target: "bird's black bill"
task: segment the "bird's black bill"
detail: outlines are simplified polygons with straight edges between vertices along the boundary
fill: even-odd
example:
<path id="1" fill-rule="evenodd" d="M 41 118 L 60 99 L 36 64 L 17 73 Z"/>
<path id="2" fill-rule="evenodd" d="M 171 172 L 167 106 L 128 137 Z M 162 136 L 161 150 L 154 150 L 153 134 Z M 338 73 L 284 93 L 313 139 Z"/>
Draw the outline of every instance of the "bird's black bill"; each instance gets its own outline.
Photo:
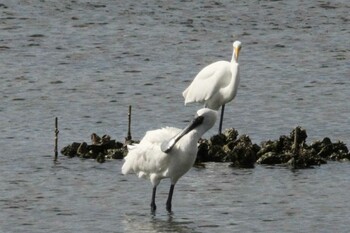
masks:
<path id="1" fill-rule="evenodd" d="M 164 141 L 161 145 L 161 150 L 166 153 L 170 152 L 171 150 L 174 146 L 182 137 L 195 128 L 203 122 L 204 117 L 202 116 L 197 116 L 192 122 L 177 135 L 169 140 L 170 141 Z"/>

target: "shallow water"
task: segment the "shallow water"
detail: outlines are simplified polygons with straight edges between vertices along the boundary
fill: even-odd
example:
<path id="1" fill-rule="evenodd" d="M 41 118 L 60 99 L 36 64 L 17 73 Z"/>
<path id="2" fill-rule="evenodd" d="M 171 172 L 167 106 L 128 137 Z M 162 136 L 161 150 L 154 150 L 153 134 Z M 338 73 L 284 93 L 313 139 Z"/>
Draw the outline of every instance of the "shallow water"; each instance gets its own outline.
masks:
<path id="1" fill-rule="evenodd" d="M 22 165 L 16 172 L 9 172 L 1 176 L 2 194 L 0 202 L 2 211 L 0 215 L 2 220 L 1 225 L 2 232 L 45 232 L 49 231 L 68 232 L 209 232 L 217 231 L 226 232 L 347 232 L 348 226 L 349 204 L 346 191 L 349 181 L 349 163 L 331 163 L 315 169 L 292 171 L 284 167 L 272 167 L 258 166 L 254 169 L 234 169 L 225 164 L 208 163 L 205 168 L 194 168 L 180 180 L 175 189 L 172 214 L 167 213 L 165 206 L 169 182 L 165 180 L 159 186 L 157 198 L 158 209 L 155 215 L 150 214 L 150 205 L 151 185 L 133 176 L 123 176 L 119 173 L 123 161 L 112 161 L 102 164 L 89 160 L 83 161 L 76 159 L 61 159 L 60 163 L 54 164 L 46 157 L 46 161 Z"/>
<path id="2" fill-rule="evenodd" d="M 226 107 L 224 128 L 234 127 L 242 134 L 248 134 L 255 143 L 289 133 L 298 124 L 307 130 L 309 143 L 327 136 L 334 141 L 341 140 L 349 145 L 350 106 L 349 101 L 350 52 L 349 3 L 343 0 L 329 2 L 323 1 L 212 1 L 102 1 L 7 1 L 0 3 L 0 66 L 1 70 L 0 139 L 0 193 L 0 232 L 45 232 L 49 231 L 70 232 L 267 232 L 271 231 L 296 232 L 347 232 L 349 209 L 346 196 L 349 173 L 349 163 L 330 163 L 319 168 L 294 172 L 282 167 L 273 168 L 258 166 L 252 170 L 231 169 L 225 164 L 208 164 L 206 169 L 193 169 L 181 179 L 175 191 L 173 214 L 169 216 L 163 207 L 168 189 L 167 181 L 163 181 L 158 194 L 158 213 L 152 217 L 149 212 L 150 184 L 131 176 L 120 176 L 121 161 L 112 161 L 102 164 L 87 160 L 60 158 L 57 164 L 52 163 L 54 117 L 59 117 L 59 148 L 75 141 L 88 141 L 91 133 L 108 134 L 121 142 L 126 135 L 128 106 L 133 105 L 132 134 L 137 140 L 148 130 L 167 125 L 183 127 L 201 106 L 194 104 L 184 107 L 181 93 L 201 68 L 217 60 L 230 60 L 232 53 L 232 42 L 237 39 L 244 45 L 240 55 L 241 82 L 236 99 Z M 217 124 L 206 136 L 212 135 L 217 129 Z"/>

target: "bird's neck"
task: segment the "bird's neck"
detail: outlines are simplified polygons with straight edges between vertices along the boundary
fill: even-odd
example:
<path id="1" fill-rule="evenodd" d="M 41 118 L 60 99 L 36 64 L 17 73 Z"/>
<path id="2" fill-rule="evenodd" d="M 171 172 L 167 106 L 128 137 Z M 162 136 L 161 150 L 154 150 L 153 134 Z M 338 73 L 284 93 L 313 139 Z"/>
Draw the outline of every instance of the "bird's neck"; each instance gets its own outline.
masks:
<path id="1" fill-rule="evenodd" d="M 184 147 L 188 148 L 193 147 L 197 148 L 197 143 L 200 137 L 203 133 L 199 132 L 198 133 L 198 129 L 194 130 L 193 130 L 187 134 L 179 141 L 183 147 Z"/>
<path id="2" fill-rule="evenodd" d="M 236 63 L 237 65 L 238 61 L 235 55 L 235 53 L 234 51 L 232 55 L 231 64 L 232 64 Z"/>
<path id="3" fill-rule="evenodd" d="M 226 89 L 222 91 L 229 93 L 228 99 L 231 101 L 235 96 L 237 92 L 238 86 L 240 80 L 239 73 L 239 65 L 237 62 L 233 61 L 232 63 L 231 61 L 231 70 L 232 76 L 230 82 L 225 88 Z"/>
<path id="4" fill-rule="evenodd" d="M 231 71 L 233 76 L 237 74 L 239 66 L 239 62 L 238 64 L 235 60 L 232 60 L 231 63 Z"/>

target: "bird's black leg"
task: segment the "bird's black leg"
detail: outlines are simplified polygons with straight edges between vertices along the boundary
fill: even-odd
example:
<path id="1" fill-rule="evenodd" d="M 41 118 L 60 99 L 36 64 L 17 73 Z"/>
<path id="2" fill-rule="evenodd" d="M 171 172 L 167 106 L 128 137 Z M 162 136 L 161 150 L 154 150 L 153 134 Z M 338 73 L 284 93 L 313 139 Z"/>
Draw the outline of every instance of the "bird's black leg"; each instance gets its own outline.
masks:
<path id="1" fill-rule="evenodd" d="M 175 184 L 171 184 L 169 192 L 168 197 L 166 204 L 166 208 L 168 212 L 171 212 L 172 206 L 172 198 Z"/>
<path id="2" fill-rule="evenodd" d="M 156 186 L 154 186 L 153 189 L 152 195 L 151 208 L 151 212 L 154 213 L 156 209 L 155 199 L 156 193 Z"/>
<path id="3" fill-rule="evenodd" d="M 221 110 L 221 114 L 219 128 L 219 134 L 221 134 L 222 130 L 223 117 L 224 115 L 225 103 L 223 106 L 222 104 Z"/>

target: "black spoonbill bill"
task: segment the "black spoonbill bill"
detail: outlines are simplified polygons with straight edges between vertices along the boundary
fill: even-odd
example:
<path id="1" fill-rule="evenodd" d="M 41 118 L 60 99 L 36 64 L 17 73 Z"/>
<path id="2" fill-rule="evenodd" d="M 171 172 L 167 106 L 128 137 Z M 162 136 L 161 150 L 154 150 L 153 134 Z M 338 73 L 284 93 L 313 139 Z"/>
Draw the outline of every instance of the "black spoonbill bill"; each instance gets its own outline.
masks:
<path id="1" fill-rule="evenodd" d="M 240 79 L 239 74 L 239 66 L 238 59 L 241 47 L 241 42 L 236 40 L 233 44 L 233 53 L 232 57 L 231 62 L 225 61 L 218 61 L 211 64 L 203 68 L 197 75 L 192 82 L 188 87 L 183 93 L 183 97 L 185 98 L 185 104 L 195 102 L 204 103 L 206 107 L 214 110 L 218 110 L 222 105 L 219 129 L 219 134 L 221 134 L 222 126 L 225 104 L 233 100 L 236 95 L 239 84 Z"/>
<path id="2" fill-rule="evenodd" d="M 141 178 L 150 179 L 153 186 L 153 190 L 151 202 L 151 210 L 153 213 L 156 209 L 155 197 L 156 195 L 156 189 L 161 180 L 165 178 L 170 178 L 171 184 L 166 205 L 166 209 L 171 213 L 173 191 L 176 183 L 193 165 L 195 161 L 198 149 L 197 144 L 202 135 L 210 129 L 215 124 L 217 117 L 217 112 L 208 108 L 204 108 L 197 111 L 196 115 L 192 122 L 183 130 L 172 127 L 167 127 L 146 132 L 140 143 L 128 146 L 129 151 L 122 168 L 122 174 L 135 173 Z"/>

